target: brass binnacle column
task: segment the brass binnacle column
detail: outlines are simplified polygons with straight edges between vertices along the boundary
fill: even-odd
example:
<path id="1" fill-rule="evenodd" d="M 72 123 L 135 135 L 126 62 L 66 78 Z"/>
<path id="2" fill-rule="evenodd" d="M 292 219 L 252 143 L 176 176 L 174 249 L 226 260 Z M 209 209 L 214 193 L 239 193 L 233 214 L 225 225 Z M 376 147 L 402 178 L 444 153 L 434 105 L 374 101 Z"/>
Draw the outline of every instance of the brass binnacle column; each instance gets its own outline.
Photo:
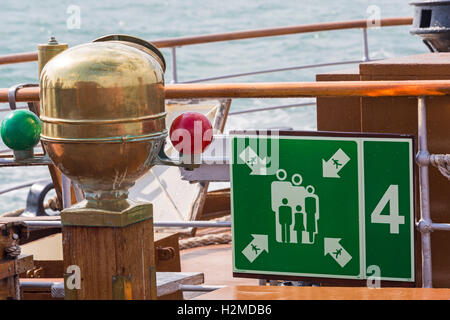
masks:
<path id="1" fill-rule="evenodd" d="M 46 44 L 38 44 L 38 73 L 39 79 L 45 65 L 54 57 L 64 51 L 68 49 L 68 43 L 60 43 L 52 36 Z M 62 209 L 62 193 L 61 172 L 53 165 L 48 165 L 49 172 L 52 179 L 57 197 L 58 205 Z M 31 111 L 35 113 L 38 117 L 40 114 L 40 102 L 34 102 L 28 104 Z"/>
<path id="2" fill-rule="evenodd" d="M 39 44 L 38 47 L 38 75 L 40 76 L 42 70 L 48 61 L 49 61 L 54 57 L 65 50 L 69 48 L 67 43 L 58 43 L 58 41 L 52 36 L 46 44 Z"/>
<path id="3" fill-rule="evenodd" d="M 53 163 L 68 177 L 82 188 L 86 199 L 62 211 L 64 264 L 66 269 L 65 282 L 66 299 L 156 299 L 156 286 L 152 205 L 128 199 L 128 189 L 156 163 L 160 163 L 158 155 L 167 135 L 165 126 L 164 77 L 165 63 L 162 54 L 150 43 L 130 36 L 113 35 L 71 48 L 56 56 L 43 68 L 40 83 L 42 134 L 41 141 Z"/>

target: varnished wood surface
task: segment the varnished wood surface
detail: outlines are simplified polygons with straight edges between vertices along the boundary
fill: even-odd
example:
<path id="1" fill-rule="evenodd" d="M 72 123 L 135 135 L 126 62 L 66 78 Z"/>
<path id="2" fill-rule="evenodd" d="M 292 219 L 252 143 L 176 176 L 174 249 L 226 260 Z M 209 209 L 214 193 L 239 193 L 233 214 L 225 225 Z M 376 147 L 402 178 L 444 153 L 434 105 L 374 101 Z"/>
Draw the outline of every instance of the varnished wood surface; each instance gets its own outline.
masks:
<path id="1" fill-rule="evenodd" d="M 4 55 L 0 57 L 0 65 L 3 64 L 21 63 L 22 62 L 37 61 L 38 59 L 38 53 L 37 51 L 35 52 L 28 52 L 12 54 L 8 55 Z"/>
<path id="2" fill-rule="evenodd" d="M 180 285 L 201 285 L 204 281 L 204 274 L 200 272 L 156 272 L 157 292 L 158 298 L 166 296 L 180 291 Z M 52 298 L 64 298 L 64 286 L 62 278 L 25 278 L 20 279 L 22 290 L 28 294 L 27 299 L 42 299 L 43 297 L 37 293 L 46 293 L 50 296 L 45 298 L 51 298 L 51 287 L 36 287 L 36 284 L 42 283 L 45 284 L 53 283 L 55 296 Z"/>
<path id="3" fill-rule="evenodd" d="M 292 287 L 270 286 L 230 286 L 199 296 L 194 299 L 198 300 L 450 300 L 450 289 L 433 289 L 411 288 L 388 288 L 372 289 L 364 287 L 351 288 L 335 287 Z"/>
<path id="4" fill-rule="evenodd" d="M 396 97 L 374 98 L 365 97 L 357 99 L 349 98 L 317 98 L 317 118 L 318 130 L 327 131 L 352 131 L 409 134 L 417 137 L 418 120 L 417 115 L 417 100 L 405 97 Z M 439 52 L 399 57 L 377 61 L 361 63 L 358 70 L 317 75 L 317 79 L 321 81 L 375 81 L 446 80 L 450 79 L 450 52 Z M 449 152 L 450 136 L 450 128 L 447 123 L 450 116 L 450 96 L 426 98 L 427 107 L 428 149 L 430 153 L 439 154 L 445 154 Z M 449 232 L 436 231 L 431 233 L 432 252 L 433 286 L 439 288 L 450 288 L 450 255 L 448 254 Z M 450 219 L 448 214 L 450 205 L 449 198 L 450 186 L 449 182 L 436 168 L 430 167 L 429 171 L 430 203 L 431 219 L 436 222 L 446 223 Z M 420 233 L 415 229 L 416 245 L 416 277 L 419 287 L 422 282 L 421 275 L 422 270 Z M 420 211 L 419 177 L 416 169 L 415 176 L 415 201 L 416 223 L 419 219 Z"/>
<path id="5" fill-rule="evenodd" d="M 356 132 L 362 132 L 360 120 L 361 116 L 360 103 L 361 97 L 321 97 L 316 99 L 317 130 L 322 131 L 333 131 Z M 361 79 L 357 68 L 353 68 L 342 71 L 338 71 L 321 74 L 316 74 L 316 81 L 320 82 L 327 81 L 358 81 Z"/>
<path id="6" fill-rule="evenodd" d="M 206 84 L 174 84 L 165 86 L 165 94 L 166 98 L 180 99 L 183 98 L 220 98 L 224 97 L 237 98 L 278 98 L 301 97 L 317 97 L 322 96 L 326 97 L 345 96 L 385 97 L 400 96 L 441 96 L 450 94 L 450 80 L 435 80 L 433 81 L 340 81 L 318 82 L 290 82 L 268 83 L 228 83 Z"/>

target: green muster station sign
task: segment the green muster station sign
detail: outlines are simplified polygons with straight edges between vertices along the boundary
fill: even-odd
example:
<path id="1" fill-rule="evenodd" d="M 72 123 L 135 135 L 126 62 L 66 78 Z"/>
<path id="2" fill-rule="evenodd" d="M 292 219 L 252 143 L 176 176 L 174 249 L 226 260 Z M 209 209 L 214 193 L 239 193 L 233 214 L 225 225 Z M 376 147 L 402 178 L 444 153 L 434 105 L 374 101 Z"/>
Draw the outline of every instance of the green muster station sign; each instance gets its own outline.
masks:
<path id="1" fill-rule="evenodd" d="M 238 274 L 249 274 L 304 277 L 355 279 L 367 279 L 374 275 L 379 276 L 380 280 L 414 282 L 414 262 L 413 141 L 410 136 L 383 137 L 346 135 L 342 136 L 327 136 L 294 132 L 277 135 L 272 132 L 235 133 L 231 135 L 231 172 L 233 244 L 233 271 Z"/>

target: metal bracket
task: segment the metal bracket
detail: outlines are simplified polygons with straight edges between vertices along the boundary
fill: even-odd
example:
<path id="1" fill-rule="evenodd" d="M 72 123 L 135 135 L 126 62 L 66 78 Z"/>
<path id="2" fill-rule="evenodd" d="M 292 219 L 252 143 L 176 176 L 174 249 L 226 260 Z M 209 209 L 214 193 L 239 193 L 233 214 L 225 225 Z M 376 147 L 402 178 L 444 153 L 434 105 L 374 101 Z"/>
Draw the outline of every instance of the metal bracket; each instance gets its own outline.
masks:
<path id="1" fill-rule="evenodd" d="M 40 85 L 36 84 L 19 84 L 9 88 L 8 93 L 8 100 L 11 111 L 16 109 L 16 93 L 18 89 L 29 87 L 37 87 Z"/>
<path id="2" fill-rule="evenodd" d="M 432 221 L 428 220 L 421 219 L 418 223 L 417 226 L 418 230 L 422 233 L 431 233 L 433 230 Z"/>
<path id="3" fill-rule="evenodd" d="M 50 180 L 39 182 L 32 185 L 30 189 L 27 197 L 25 213 L 24 211 L 23 216 L 48 216 L 44 208 L 44 201 L 45 197 L 50 190 L 54 188 L 53 182 Z"/>
<path id="4" fill-rule="evenodd" d="M 132 294 L 131 275 L 127 275 L 129 276 L 113 276 L 112 279 L 112 299 L 115 300 L 132 300 Z"/>
<path id="5" fill-rule="evenodd" d="M 172 247 L 156 247 L 156 249 L 158 260 L 164 261 L 173 259 L 175 255 L 175 249 Z"/>
<path id="6" fill-rule="evenodd" d="M 200 165 L 201 164 L 191 163 L 186 163 L 169 158 L 166 154 L 164 149 L 165 145 L 165 140 L 162 145 L 158 154 L 154 160 L 154 164 L 157 165 L 175 166 L 184 168 L 186 170 L 192 170 L 199 167 Z M 190 161 L 193 162 L 195 161 Z"/>
<path id="7" fill-rule="evenodd" d="M 150 274 L 150 299 L 153 300 L 157 300 L 157 281 L 156 270 L 156 266 L 152 266 L 149 268 Z"/>

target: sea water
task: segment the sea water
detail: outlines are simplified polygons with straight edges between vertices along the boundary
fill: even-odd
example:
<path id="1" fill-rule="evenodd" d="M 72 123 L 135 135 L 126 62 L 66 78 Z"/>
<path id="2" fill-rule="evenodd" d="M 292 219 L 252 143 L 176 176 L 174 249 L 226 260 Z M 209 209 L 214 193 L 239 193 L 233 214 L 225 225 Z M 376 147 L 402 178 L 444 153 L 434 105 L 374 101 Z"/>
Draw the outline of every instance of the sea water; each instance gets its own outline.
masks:
<path id="1" fill-rule="evenodd" d="M 0 55 L 22 52 L 35 51 L 38 43 L 46 43 L 50 36 L 55 36 L 59 42 L 66 42 L 71 47 L 108 34 L 128 34 L 148 40 L 264 28 L 347 20 L 412 16 L 414 8 L 409 5 L 410 0 L 215 0 L 105 0 L 101 1 L 83 0 L 20 0 L 2 0 L 0 15 Z M 362 30 L 358 29 L 332 31 L 194 45 L 176 48 L 178 82 L 224 75 L 295 66 L 360 59 L 363 54 Z M 229 116 L 225 130 L 236 129 L 287 127 L 303 130 L 312 130 L 316 129 L 315 106 Z M 373 28 L 368 30 L 370 59 L 380 59 L 428 52 L 420 39 L 409 34 L 410 25 L 401 27 Z M 357 65 L 324 67 L 220 80 L 214 82 L 266 82 L 289 81 L 314 81 L 316 73 L 353 68 Z M 20 83 L 37 83 L 37 62 L 0 65 L 0 89 Z M 48 169 L 44 167 L 0 168 L 0 190 L 25 182 L 49 178 Z M 234 99 L 230 111 L 304 102 L 313 99 Z M 24 207 L 28 188 L 0 195 L 0 213 Z M 166 83 L 172 80 L 171 49 L 161 49 L 167 62 Z M 1 121 L 9 112 L 0 112 Z M 0 104 L 0 109 L 7 108 L 8 104 Z M 0 150 L 7 148 L 0 141 Z"/>

